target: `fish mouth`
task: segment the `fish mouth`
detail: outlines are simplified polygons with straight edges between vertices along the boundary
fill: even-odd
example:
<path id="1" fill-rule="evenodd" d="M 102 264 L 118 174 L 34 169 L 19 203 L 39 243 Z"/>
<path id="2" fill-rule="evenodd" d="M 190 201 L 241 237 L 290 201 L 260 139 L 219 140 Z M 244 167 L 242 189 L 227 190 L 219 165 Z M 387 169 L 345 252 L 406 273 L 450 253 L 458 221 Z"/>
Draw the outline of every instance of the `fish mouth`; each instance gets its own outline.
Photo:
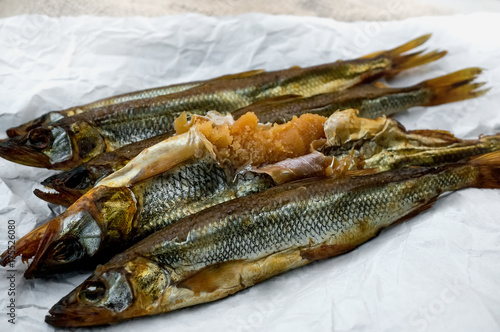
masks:
<path id="1" fill-rule="evenodd" d="M 47 223 L 33 230 L 29 233 L 16 242 L 15 248 L 14 250 L 8 249 L 0 255 L 0 265 L 5 266 L 14 260 L 17 256 L 21 256 L 24 263 L 25 262 L 36 254 L 40 244 L 46 233 L 50 223 Z"/>
<path id="2" fill-rule="evenodd" d="M 27 136 L 23 135 L 10 138 L 0 143 L 0 157 L 16 163 L 34 167 L 49 168 L 52 166 L 48 156 L 47 156 L 41 152 L 34 149 L 27 145 Z"/>
<path id="3" fill-rule="evenodd" d="M 55 327 L 77 327 L 110 325 L 118 320 L 112 312 L 106 308 L 95 306 L 91 306 L 80 303 L 76 297 L 81 287 L 79 287 L 64 297 L 49 310 L 49 314 L 45 318 L 45 322 Z"/>
<path id="4" fill-rule="evenodd" d="M 42 275 L 46 275 L 45 270 L 40 268 L 39 265 L 45 255 L 45 253 L 50 244 L 52 243 L 54 238 L 58 235 L 62 225 L 62 223 L 59 217 L 53 219 L 46 224 L 45 231 L 41 237 L 38 242 L 38 246 L 36 252 L 32 255 L 33 261 L 29 265 L 27 270 L 25 271 L 24 276 L 28 279 L 41 276 Z"/>
<path id="5" fill-rule="evenodd" d="M 33 260 L 24 274 L 26 278 L 34 278 L 32 277 L 43 275 L 46 269 L 40 269 L 38 266 L 48 247 L 55 237 L 59 234 L 62 224 L 60 217 L 56 217 L 56 218 L 36 228 L 16 242 L 15 250 L 8 249 L 0 255 L 0 265 L 5 266 L 13 261 L 16 257 L 21 256 L 23 262 L 26 262 L 33 257 Z"/>
<path id="6" fill-rule="evenodd" d="M 71 170 L 51 176 L 41 182 L 42 187 L 37 188 L 34 190 L 34 194 L 41 199 L 51 203 L 67 206 L 71 205 L 93 187 L 95 182 L 87 169 L 83 164 Z"/>
<path id="7" fill-rule="evenodd" d="M 23 128 L 25 126 L 19 126 L 21 127 L 10 128 L 6 130 L 7 136 L 10 138 L 17 137 L 15 136 L 20 136 L 24 135 L 28 133 L 28 130 L 27 130 Z"/>
<path id="8" fill-rule="evenodd" d="M 41 199 L 50 203 L 64 206 L 68 207 L 80 198 L 84 194 L 80 192 L 75 190 L 66 190 L 58 188 L 55 188 L 47 186 L 43 186 L 42 188 L 37 188 L 33 191 L 34 195 Z"/>

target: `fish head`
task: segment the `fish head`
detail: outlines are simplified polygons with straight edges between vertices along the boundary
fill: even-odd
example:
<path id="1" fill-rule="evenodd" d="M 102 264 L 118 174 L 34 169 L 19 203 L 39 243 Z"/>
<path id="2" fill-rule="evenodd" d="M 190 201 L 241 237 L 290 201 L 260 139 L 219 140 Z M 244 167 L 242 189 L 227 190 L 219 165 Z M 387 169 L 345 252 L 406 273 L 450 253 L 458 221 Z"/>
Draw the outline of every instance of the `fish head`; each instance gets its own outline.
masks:
<path id="1" fill-rule="evenodd" d="M 92 276 L 70 293 L 64 297 L 50 309 L 49 314 L 46 318 L 46 322 L 54 326 L 67 327 L 104 325 L 114 323 L 121 320 L 161 312 L 160 301 L 169 295 L 170 283 L 169 274 L 152 261 L 142 257 L 138 257 L 123 264 L 113 262 L 115 259 L 105 265 L 99 266 Z M 118 256 L 126 257 L 126 252 Z"/>
<path id="2" fill-rule="evenodd" d="M 130 190 L 126 188 L 97 187 L 90 191 L 73 204 L 61 215 L 51 220 L 43 235 L 38 239 L 39 245 L 33 256 L 33 260 L 25 273 L 26 278 L 42 276 L 69 269 L 95 265 L 96 260 L 105 258 L 119 250 L 132 234 L 133 223 L 137 209 L 135 198 Z"/>
<path id="3" fill-rule="evenodd" d="M 39 127 L 32 129 L 27 133 L 23 135 L 13 137 L 1 143 L 0 144 L 0 156 L 8 160 L 25 165 L 36 167 L 42 167 L 52 169 L 71 169 L 92 158 L 103 152 L 107 148 L 104 140 L 96 129 L 84 121 L 76 121 L 69 124 L 57 122 L 46 127 Z"/>
<path id="4" fill-rule="evenodd" d="M 19 126 L 7 129 L 7 133 L 8 137 L 14 137 L 23 135 L 27 134 L 31 130 L 37 128 L 37 127 L 46 126 L 53 122 L 57 121 L 65 117 L 65 116 L 58 112 L 50 112 L 46 113 L 39 117 L 26 123 Z"/>
<path id="5" fill-rule="evenodd" d="M 104 172 L 104 170 L 94 168 L 91 170 L 85 165 L 81 165 L 71 170 L 54 175 L 42 181 L 43 188 L 34 190 L 34 194 L 40 198 L 51 203 L 60 205 L 69 206 L 91 189 L 93 188 L 98 179 L 110 172 Z"/>

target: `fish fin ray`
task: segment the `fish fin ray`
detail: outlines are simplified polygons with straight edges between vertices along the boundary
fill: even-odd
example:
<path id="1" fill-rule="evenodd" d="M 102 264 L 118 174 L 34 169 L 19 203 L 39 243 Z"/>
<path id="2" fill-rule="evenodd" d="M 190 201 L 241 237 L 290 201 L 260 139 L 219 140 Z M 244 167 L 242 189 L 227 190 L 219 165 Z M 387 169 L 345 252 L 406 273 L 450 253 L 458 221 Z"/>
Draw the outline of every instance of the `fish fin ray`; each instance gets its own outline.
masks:
<path id="1" fill-rule="evenodd" d="M 392 55 L 398 55 L 402 53 L 406 52 L 419 46 L 426 42 L 431 36 L 431 34 L 426 34 L 410 41 L 393 49 L 384 51 L 378 51 L 364 56 L 361 58 L 371 58 L 385 54 Z"/>
<path id="2" fill-rule="evenodd" d="M 500 151 L 496 151 L 490 153 L 471 158 L 468 163 L 478 168 L 480 173 L 477 180 L 472 186 L 477 188 L 494 189 L 500 189 Z"/>
<path id="3" fill-rule="evenodd" d="M 256 70 L 252 70 L 234 74 L 230 74 L 219 77 L 212 79 L 215 81 L 230 79 L 243 78 L 254 76 L 265 72 L 266 71 L 262 69 L 258 69 Z"/>
<path id="4" fill-rule="evenodd" d="M 481 82 L 477 83 L 472 83 L 482 71 L 482 69 L 477 67 L 472 67 L 461 70 L 439 77 L 422 82 L 418 86 L 429 89 L 431 93 L 431 99 L 423 106 L 431 106 L 454 102 L 478 97 L 483 95 L 489 91 L 489 89 L 478 90 L 486 83 Z"/>

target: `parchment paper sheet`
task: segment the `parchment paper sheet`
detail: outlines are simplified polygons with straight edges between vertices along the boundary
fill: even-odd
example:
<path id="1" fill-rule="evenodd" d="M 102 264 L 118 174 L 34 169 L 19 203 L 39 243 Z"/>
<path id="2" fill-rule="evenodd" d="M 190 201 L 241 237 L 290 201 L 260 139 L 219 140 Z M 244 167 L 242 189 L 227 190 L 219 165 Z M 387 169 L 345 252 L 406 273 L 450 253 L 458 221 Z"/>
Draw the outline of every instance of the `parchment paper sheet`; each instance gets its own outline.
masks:
<path id="1" fill-rule="evenodd" d="M 123 18 L 82 17 L 52 18 L 41 16 L 20 16 L 0 20 L 0 137 L 4 138 L 6 129 L 46 112 L 81 104 L 112 95 L 172 83 L 201 79 L 253 69 L 276 70 L 296 65 L 307 66 L 356 57 L 379 50 L 391 48 L 426 33 L 434 33 L 426 47 L 449 50 L 449 55 L 439 61 L 401 74 L 388 85 L 402 86 L 471 66 L 479 66 L 488 70 L 481 77 L 493 89 L 481 99 L 424 109 L 413 109 L 395 117 L 410 129 L 443 129 L 465 139 L 500 132 L 500 45 L 498 41 L 500 15 L 491 14 L 445 17 L 423 17 L 402 21 L 345 23 L 316 18 L 248 14 L 243 16 L 218 18 L 190 15 L 153 18 Z M 124 332 L 147 328 L 152 331 L 409 331 L 498 331 L 500 327 L 500 228 L 499 212 L 500 191 L 467 189 L 442 198 L 432 209 L 408 222 L 383 232 L 378 238 L 343 256 L 316 263 L 280 276 L 220 301 L 158 316 L 134 320 L 100 330 Z M 8 296 L 9 274 L 6 269 L 0 269 L 0 331 L 53 331 L 43 320 L 50 307 L 86 278 L 88 274 L 70 273 L 43 280 L 26 280 L 21 276 L 26 267 L 17 259 L 15 267 L 15 296 Z M 14 220 L 16 236 L 20 237 L 63 210 L 59 207 L 49 206 L 31 194 L 37 183 L 54 172 L 22 166 L 0 159 L 0 247 L 3 251 L 7 245 L 8 220 Z M 16 325 L 8 323 L 8 305 L 12 297 L 16 300 Z"/>

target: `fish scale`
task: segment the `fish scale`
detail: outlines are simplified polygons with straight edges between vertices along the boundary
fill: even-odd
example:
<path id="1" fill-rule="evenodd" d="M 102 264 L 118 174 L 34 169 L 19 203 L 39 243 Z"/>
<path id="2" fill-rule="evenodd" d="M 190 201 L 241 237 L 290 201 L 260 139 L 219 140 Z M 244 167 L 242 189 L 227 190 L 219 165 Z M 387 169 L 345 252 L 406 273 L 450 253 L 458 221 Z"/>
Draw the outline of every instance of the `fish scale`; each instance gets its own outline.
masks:
<path id="1" fill-rule="evenodd" d="M 234 180 L 228 177 L 227 170 L 211 158 L 200 158 L 185 162 L 169 171 L 145 181 L 131 188 L 135 197 L 140 199 L 140 210 L 137 214 L 136 226 L 134 232 L 134 237 L 141 238 L 178 220 L 208 207 L 242 196 L 261 191 L 274 185 L 272 179 L 265 174 L 255 174 L 251 172 L 245 172 L 236 176 Z"/>
<path id="2" fill-rule="evenodd" d="M 208 81 L 198 86 L 179 92 L 146 99 L 140 99 L 93 109 L 83 113 L 61 119 L 44 126 L 33 129 L 25 135 L 13 137 L 6 141 L 0 143 L 0 156 L 10 160 L 28 165 L 58 169 L 71 169 L 103 153 L 115 150 L 125 145 L 149 138 L 173 130 L 173 119 L 184 111 L 198 114 L 202 114 L 215 110 L 221 113 L 232 113 L 238 109 L 269 98 L 292 94 L 308 97 L 317 94 L 347 89 L 366 81 L 373 80 L 381 76 L 392 76 L 403 70 L 433 61 L 443 56 L 446 52 L 415 53 L 403 54 L 420 45 L 428 39 L 428 34 L 391 50 L 379 52 L 362 58 L 337 62 L 305 68 L 295 67 L 279 71 L 270 72 L 256 71 Z"/>
<path id="3" fill-rule="evenodd" d="M 364 75 L 376 75 L 391 67 L 391 62 L 384 57 L 359 61 L 343 62 L 307 68 L 294 68 L 289 70 L 259 74 L 254 76 L 230 80 L 233 82 L 216 81 L 185 91 L 156 98 L 152 100 L 142 100 L 111 106 L 115 110 L 111 111 L 107 108 L 97 109 L 81 115 L 85 117 L 92 117 L 95 124 L 102 134 L 111 144 L 114 149 L 173 129 L 173 120 L 183 112 L 188 112 L 201 115 L 211 110 L 216 110 L 221 113 L 234 111 L 255 102 L 272 97 L 289 94 L 298 94 L 305 97 L 338 89 L 344 89 L 362 82 Z M 140 121 L 147 118 L 146 123 Z M 73 120 L 79 119 L 73 116 Z"/>
<path id="4" fill-rule="evenodd" d="M 435 167 L 402 169 L 369 175 L 359 176 L 337 180 L 321 178 L 304 180 L 275 187 L 260 193 L 226 202 L 199 212 L 153 234 L 112 259 L 106 264 L 98 266 L 92 276 L 54 305 L 45 321 L 58 326 L 88 326 L 114 323 L 131 318 L 162 313 L 221 299 L 277 275 L 317 260 L 336 256 L 347 252 L 375 237 L 385 228 L 408 219 L 429 208 L 442 193 L 469 187 L 500 189 L 500 152 L 496 151 L 464 162 Z M 116 288 L 124 291 L 118 294 Z"/>
<path id="5" fill-rule="evenodd" d="M 334 242 L 352 229 L 359 226 L 367 217 L 373 222 L 379 223 L 382 228 L 398 220 L 405 211 L 410 211 L 424 201 L 428 201 L 442 191 L 455 190 L 462 186 L 464 182 L 471 182 L 478 175 L 470 167 L 459 170 L 452 170 L 436 176 L 432 175 L 403 182 L 384 184 L 369 188 L 360 188 L 353 191 L 343 192 L 342 185 L 336 185 L 334 181 L 316 182 L 314 186 L 300 187 L 295 186 L 296 196 L 284 204 L 281 200 L 264 200 L 257 196 L 268 198 L 273 196 L 269 193 L 259 194 L 223 204 L 228 207 L 241 206 L 241 209 L 230 209 L 233 213 L 214 220 L 210 223 L 194 229 L 190 231 L 186 241 L 178 242 L 166 242 L 165 246 L 151 253 L 150 257 L 161 265 L 164 269 L 171 268 L 175 270 L 180 267 L 195 270 L 214 264 L 234 260 L 257 260 L 272 253 L 300 247 L 306 248 L 312 239 L 315 243 Z M 255 208 L 249 209 L 243 208 L 249 199 Z M 204 216 L 203 211 L 192 218 Z"/>

